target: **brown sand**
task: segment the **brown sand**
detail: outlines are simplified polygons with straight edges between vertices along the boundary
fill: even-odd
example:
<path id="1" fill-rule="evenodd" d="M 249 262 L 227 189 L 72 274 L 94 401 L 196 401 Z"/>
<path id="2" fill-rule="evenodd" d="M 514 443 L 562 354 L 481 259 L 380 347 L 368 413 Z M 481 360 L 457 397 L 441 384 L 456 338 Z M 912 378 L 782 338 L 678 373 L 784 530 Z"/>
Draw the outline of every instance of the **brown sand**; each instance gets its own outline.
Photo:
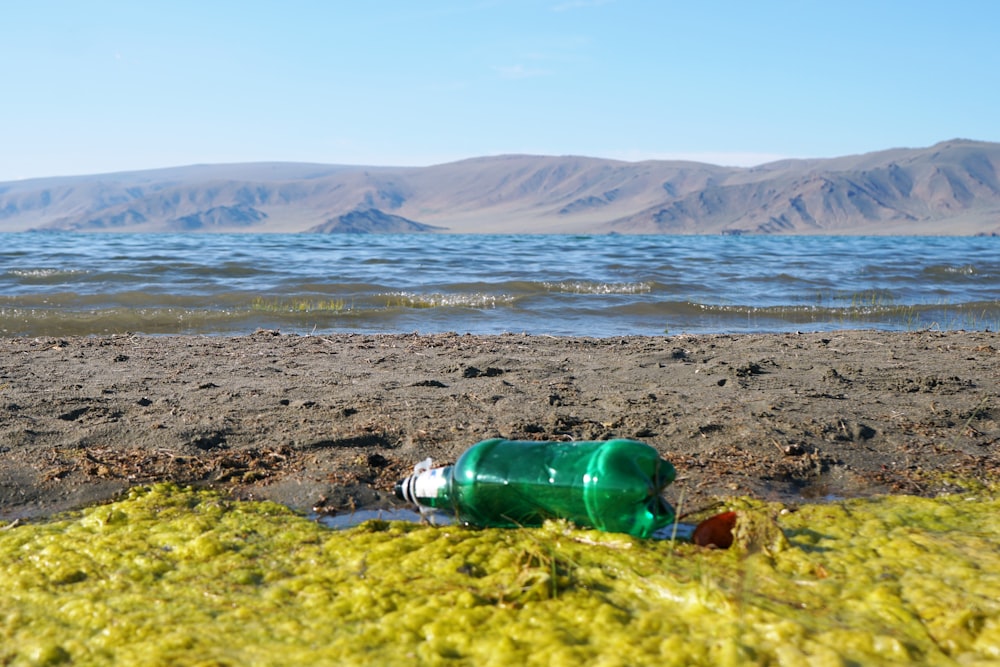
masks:
<path id="1" fill-rule="evenodd" d="M 245 337 L 108 337 L 0 339 L 0 517 L 6 521 L 43 516 L 111 498 L 130 486 L 163 480 L 210 485 L 242 498 L 271 499 L 299 508 L 341 513 L 360 506 L 390 506 L 392 484 L 428 455 L 439 465 L 453 461 L 467 446 L 491 436 L 526 439 L 638 438 L 658 448 L 678 468 L 678 481 L 666 491 L 668 499 L 692 509 L 733 494 L 790 501 L 881 493 L 931 494 L 955 489 L 956 480 L 997 481 L 1000 465 L 1000 338 L 996 333 L 851 331 L 817 334 L 715 335 L 597 339 L 512 335 L 367 335 L 293 336 L 261 331 Z"/>

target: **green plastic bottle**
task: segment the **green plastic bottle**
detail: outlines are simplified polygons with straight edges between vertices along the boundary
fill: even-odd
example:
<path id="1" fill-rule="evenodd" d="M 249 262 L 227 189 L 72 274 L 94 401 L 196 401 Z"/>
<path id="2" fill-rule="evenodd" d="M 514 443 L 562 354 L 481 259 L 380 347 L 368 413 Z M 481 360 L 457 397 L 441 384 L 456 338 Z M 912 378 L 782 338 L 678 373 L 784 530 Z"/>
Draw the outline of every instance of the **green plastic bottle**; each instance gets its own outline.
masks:
<path id="1" fill-rule="evenodd" d="M 452 466 L 420 470 L 396 484 L 396 495 L 419 506 L 448 512 L 464 523 L 484 527 L 537 526 L 550 517 L 568 519 L 579 526 L 646 537 L 674 521 L 674 510 L 661 496 L 661 491 L 675 479 L 675 468 L 647 444 L 628 439 L 576 442 L 554 442 L 489 439 L 472 446 Z"/>

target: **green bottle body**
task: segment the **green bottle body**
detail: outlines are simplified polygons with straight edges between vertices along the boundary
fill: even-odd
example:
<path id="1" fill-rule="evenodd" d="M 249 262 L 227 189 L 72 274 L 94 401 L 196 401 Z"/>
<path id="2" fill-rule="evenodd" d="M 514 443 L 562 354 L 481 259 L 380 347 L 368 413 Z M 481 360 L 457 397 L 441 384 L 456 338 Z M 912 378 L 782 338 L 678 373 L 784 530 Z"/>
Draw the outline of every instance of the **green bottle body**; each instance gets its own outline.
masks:
<path id="1" fill-rule="evenodd" d="M 568 519 L 579 526 L 646 537 L 674 521 L 674 511 L 659 494 L 675 477 L 674 466 L 661 458 L 655 449 L 643 443 L 625 439 L 579 442 L 551 442 L 493 439 L 478 443 L 465 452 L 454 465 L 427 471 L 414 476 L 409 498 L 418 504 L 453 513 L 459 520 L 472 525 L 502 527 L 535 526 L 550 518 Z"/>

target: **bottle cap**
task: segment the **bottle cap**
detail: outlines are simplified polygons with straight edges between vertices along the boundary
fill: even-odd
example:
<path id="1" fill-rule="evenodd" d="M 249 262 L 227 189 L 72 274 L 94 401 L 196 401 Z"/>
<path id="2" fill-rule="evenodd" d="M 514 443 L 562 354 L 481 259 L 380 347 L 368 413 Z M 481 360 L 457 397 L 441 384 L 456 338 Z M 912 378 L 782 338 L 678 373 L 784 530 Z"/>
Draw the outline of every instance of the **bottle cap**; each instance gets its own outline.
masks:
<path id="1" fill-rule="evenodd" d="M 421 504 L 415 499 L 418 497 L 416 493 L 417 480 L 422 476 L 422 474 L 431 470 L 432 463 L 432 459 L 428 457 L 415 465 L 413 474 L 397 482 L 394 486 L 394 494 L 401 500 L 419 505 Z"/>

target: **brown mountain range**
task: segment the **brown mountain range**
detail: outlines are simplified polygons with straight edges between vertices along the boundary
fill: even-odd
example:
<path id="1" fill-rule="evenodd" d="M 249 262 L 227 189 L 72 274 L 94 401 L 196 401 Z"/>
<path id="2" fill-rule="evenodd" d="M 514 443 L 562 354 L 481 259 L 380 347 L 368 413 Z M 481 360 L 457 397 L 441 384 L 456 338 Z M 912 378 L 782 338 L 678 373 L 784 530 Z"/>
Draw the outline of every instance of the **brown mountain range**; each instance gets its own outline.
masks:
<path id="1" fill-rule="evenodd" d="M 784 160 L 746 169 L 680 161 L 626 162 L 585 157 L 509 155 L 476 158 L 428 167 L 376 167 L 286 163 L 204 165 L 98 175 L 48 178 L 0 183 L 0 231 L 48 230 L 138 232 L 258 232 L 370 233 L 431 232 L 474 233 L 712 233 L 873 234 L 1000 234 L 1000 144 L 956 139 L 919 149 L 896 149 L 828 159 Z"/>

